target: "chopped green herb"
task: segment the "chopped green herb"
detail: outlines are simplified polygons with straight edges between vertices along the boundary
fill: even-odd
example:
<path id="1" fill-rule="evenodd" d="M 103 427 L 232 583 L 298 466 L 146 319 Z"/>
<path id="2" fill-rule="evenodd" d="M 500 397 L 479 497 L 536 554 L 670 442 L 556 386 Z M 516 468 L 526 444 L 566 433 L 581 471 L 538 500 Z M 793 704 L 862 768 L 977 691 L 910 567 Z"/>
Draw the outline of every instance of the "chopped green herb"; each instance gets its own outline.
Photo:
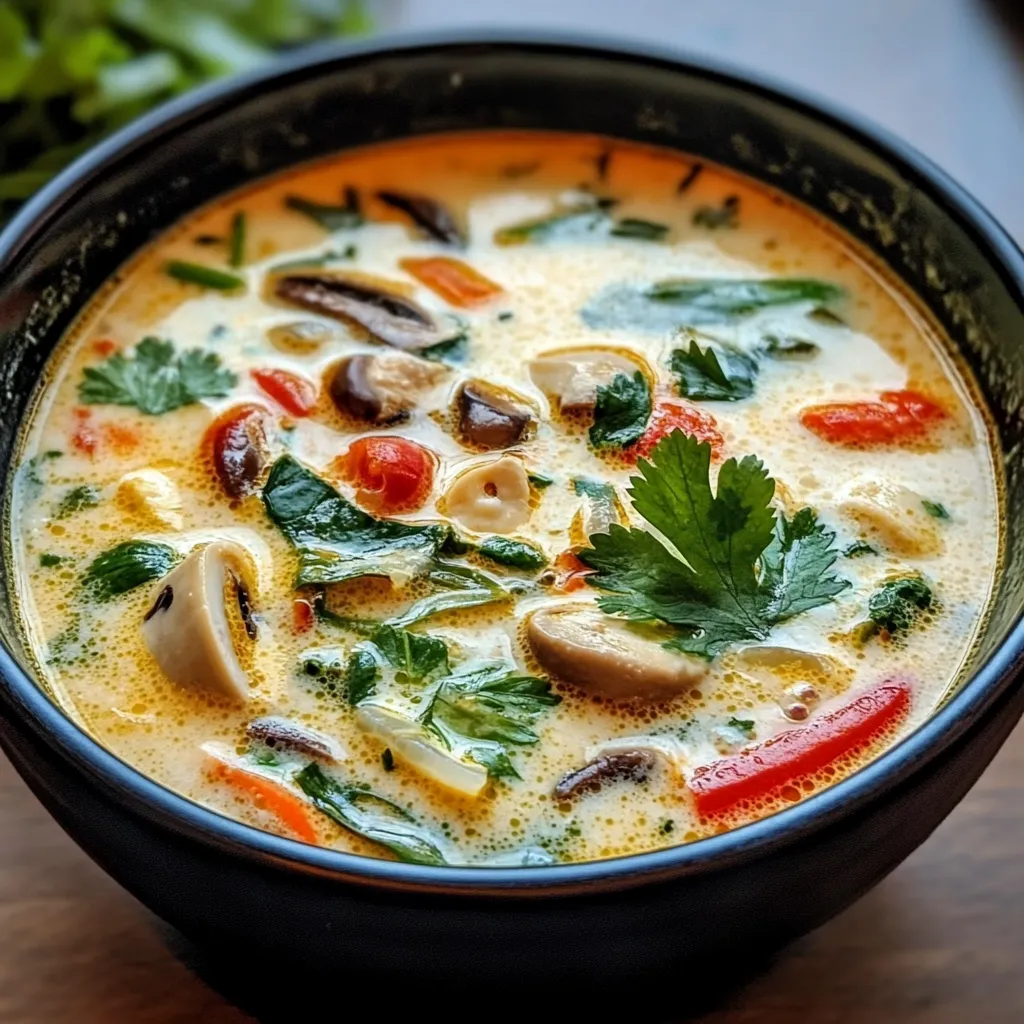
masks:
<path id="1" fill-rule="evenodd" d="M 364 222 L 358 193 L 353 187 L 346 187 L 344 195 L 344 201 L 340 204 L 325 204 L 294 195 L 286 196 L 284 202 L 286 207 L 313 220 L 326 230 L 332 232 L 360 227 Z"/>
<path id="2" fill-rule="evenodd" d="M 864 556 L 878 554 L 877 549 L 867 542 L 862 540 L 853 542 L 843 549 L 842 554 L 848 558 L 856 558 Z"/>
<path id="3" fill-rule="evenodd" d="M 311 763 L 295 776 L 295 782 L 319 810 L 343 827 L 390 850 L 401 861 L 424 865 L 445 865 L 447 861 L 438 839 L 416 821 L 414 817 L 398 805 L 363 788 L 341 785 L 329 776 L 316 763 Z"/>
<path id="4" fill-rule="evenodd" d="M 659 829 L 660 832 L 665 835 L 671 834 L 675 828 L 675 824 L 673 820 L 669 819 L 662 823 Z"/>
<path id="5" fill-rule="evenodd" d="M 179 281 L 210 289 L 224 291 L 232 291 L 240 289 L 246 285 L 244 279 L 236 275 L 203 265 L 187 261 L 172 260 L 165 263 L 165 270 L 168 275 Z"/>
<path id="6" fill-rule="evenodd" d="M 775 515 L 771 505 L 775 485 L 760 460 L 753 456 L 725 461 L 719 473 L 717 495 L 710 485 L 710 445 L 677 431 L 657 444 L 650 461 L 639 460 L 640 476 L 631 478 L 630 496 L 637 512 L 675 547 L 685 561 L 675 556 L 652 532 L 613 524 L 608 532 L 589 536 L 591 547 L 578 553 L 582 561 L 596 572 L 586 577 L 587 583 L 606 592 L 597 602 L 604 611 L 637 620 L 661 620 L 679 631 L 666 647 L 711 658 L 736 642 L 766 639 L 774 624 L 830 601 L 850 584 L 829 572 L 836 558 L 833 533 L 817 522 L 814 512 L 804 508 L 791 519 Z"/>
<path id="7" fill-rule="evenodd" d="M 237 383 L 237 375 L 221 366 L 219 355 L 194 348 L 176 356 L 172 342 L 148 336 L 136 346 L 133 358 L 127 358 L 119 351 L 98 365 L 83 369 L 84 380 L 78 386 L 79 399 L 86 404 L 109 404 L 135 407 L 148 415 L 159 415 L 196 402 L 205 397 L 225 397 Z"/>
<path id="8" fill-rule="evenodd" d="M 108 600 L 148 582 L 166 575 L 180 558 L 175 549 L 165 544 L 137 540 L 122 543 L 96 557 L 87 568 L 84 575 L 84 583 L 97 600 Z"/>
<path id="9" fill-rule="evenodd" d="M 821 304 L 837 301 L 844 293 L 838 286 L 815 279 L 791 278 L 748 279 L 744 278 L 677 278 L 643 286 L 628 284 L 612 285 L 599 293 L 580 311 L 584 322 L 596 329 L 639 329 L 659 333 L 680 328 L 729 323 L 764 309 L 807 303 Z"/>
<path id="10" fill-rule="evenodd" d="M 45 483 L 40 471 L 47 463 L 61 457 L 64 453 L 54 450 L 41 453 L 30 458 L 24 463 L 23 472 L 25 481 L 37 488 Z"/>
<path id="11" fill-rule="evenodd" d="M 440 613 L 462 608 L 475 607 L 508 599 L 514 588 L 506 589 L 502 582 L 487 574 L 467 566 L 438 562 L 426 573 L 426 579 L 437 591 L 418 600 L 404 612 L 388 621 L 390 625 L 405 627 Z"/>
<path id="12" fill-rule="evenodd" d="M 771 358 L 779 360 L 797 360 L 810 358 L 818 354 L 820 350 L 819 346 L 810 340 L 790 335 L 766 334 L 762 339 L 764 353 Z"/>
<path id="13" fill-rule="evenodd" d="M 245 262 L 245 249 L 247 229 L 247 219 L 245 211 L 237 211 L 232 218 L 229 240 L 229 265 L 234 268 L 242 267 Z"/>
<path id="14" fill-rule="evenodd" d="M 756 724 L 754 720 L 741 720 L 735 717 L 731 717 L 727 723 L 727 726 L 736 730 L 744 734 L 748 739 L 753 738 Z"/>
<path id="15" fill-rule="evenodd" d="M 643 435 L 652 410 L 652 402 L 649 384 L 641 372 L 637 371 L 632 377 L 622 374 L 616 375 L 610 383 L 598 386 L 594 414 L 594 422 L 589 431 L 590 442 L 596 447 L 613 447 L 624 448 L 638 441 Z"/>
<path id="16" fill-rule="evenodd" d="M 451 364 L 463 363 L 467 357 L 469 340 L 468 332 L 463 331 L 450 338 L 446 339 L 416 351 L 416 355 L 427 360 Z"/>
<path id="17" fill-rule="evenodd" d="M 393 753 L 389 747 L 385 747 L 381 755 L 382 768 L 387 772 L 392 772 L 395 768 L 395 763 Z"/>
<path id="18" fill-rule="evenodd" d="M 503 311 L 498 314 L 497 319 L 502 322 L 506 322 L 512 320 L 514 317 L 514 313 L 510 311 Z"/>
<path id="19" fill-rule="evenodd" d="M 555 478 L 547 474 L 534 471 L 528 473 L 528 480 L 533 487 L 538 490 L 543 490 L 550 486 L 555 482 Z"/>
<path id="20" fill-rule="evenodd" d="M 661 242 L 666 238 L 669 232 L 668 225 L 637 218 L 623 218 L 613 223 L 609 231 L 610 236 L 657 242 Z"/>
<path id="21" fill-rule="evenodd" d="M 931 607 L 933 597 L 931 588 L 921 575 L 913 575 L 887 581 L 869 598 L 868 615 L 872 623 L 894 635 L 907 631 L 913 626 L 921 612 Z"/>
<path id="22" fill-rule="evenodd" d="M 500 536 L 493 536 L 484 540 L 477 549 L 479 554 L 499 564 L 523 570 L 538 570 L 548 565 L 548 559 L 542 550 L 530 543 Z"/>
<path id="23" fill-rule="evenodd" d="M 62 563 L 66 560 L 66 556 L 61 556 L 49 553 L 42 553 L 39 557 L 39 562 L 40 566 L 45 568 L 54 567 Z"/>
<path id="24" fill-rule="evenodd" d="M 284 455 L 275 462 L 262 494 L 268 516 L 298 551 L 299 565 L 295 585 L 336 583 L 363 576 L 388 576 L 399 570 L 413 576 L 427 567 L 448 535 L 448 529 L 441 525 L 416 526 L 395 521 L 376 519 L 343 498 L 336 490 L 289 455 Z"/>
<path id="25" fill-rule="evenodd" d="M 941 520 L 951 520 L 950 514 L 943 504 L 925 499 L 923 499 L 921 503 L 927 514 L 932 517 Z"/>
<path id="26" fill-rule="evenodd" d="M 831 310 L 824 306 L 820 306 L 810 311 L 806 316 L 810 319 L 828 326 L 845 327 L 847 322 Z"/>
<path id="27" fill-rule="evenodd" d="M 340 251 L 332 249 L 325 252 L 318 256 L 302 257 L 274 264 L 269 269 L 270 273 L 277 273 L 304 268 L 323 267 L 333 263 L 355 259 L 358 251 L 356 246 L 350 244 Z"/>
<path id="28" fill-rule="evenodd" d="M 738 226 L 738 216 L 740 204 L 740 198 L 734 194 L 726 197 L 720 207 L 705 205 L 698 208 L 693 214 L 692 223 L 696 226 L 704 227 L 712 230 L 725 227 L 734 228 Z"/>
<path id="29" fill-rule="evenodd" d="M 691 336 L 688 349 L 677 349 L 672 352 L 669 366 L 676 377 L 678 390 L 682 396 L 697 400 L 736 401 L 749 397 L 754 391 L 758 365 L 749 356 L 734 350 L 722 348 L 719 355 L 710 345 L 702 351 L 695 337 Z"/>
<path id="30" fill-rule="evenodd" d="M 359 649 L 351 653 L 346 670 L 346 698 L 351 705 L 356 705 L 374 694 L 381 671 L 380 663 L 375 655 L 375 650 Z"/>
<path id="31" fill-rule="evenodd" d="M 98 487 L 91 485 L 79 485 L 66 492 L 58 505 L 54 515 L 56 519 L 64 519 L 80 511 L 97 506 L 100 500 L 101 492 Z"/>
<path id="32" fill-rule="evenodd" d="M 653 242 L 662 242 L 669 232 L 668 226 L 638 218 L 613 219 L 608 211 L 616 204 L 614 200 L 597 198 L 558 210 L 551 215 L 532 219 L 499 229 L 494 236 L 495 243 L 504 246 L 532 243 L 560 241 L 577 241 L 592 237 L 613 236 Z"/>

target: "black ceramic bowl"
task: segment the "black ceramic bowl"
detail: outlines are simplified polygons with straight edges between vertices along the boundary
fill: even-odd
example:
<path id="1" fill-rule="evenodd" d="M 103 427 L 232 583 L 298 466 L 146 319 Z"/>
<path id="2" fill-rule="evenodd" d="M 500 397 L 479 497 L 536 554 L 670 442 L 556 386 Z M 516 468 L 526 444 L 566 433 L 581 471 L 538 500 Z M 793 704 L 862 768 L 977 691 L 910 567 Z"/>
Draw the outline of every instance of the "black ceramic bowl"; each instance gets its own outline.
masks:
<path id="1" fill-rule="evenodd" d="M 978 778 L 1023 711 L 1024 695 L 1017 681 L 1024 638 L 1024 498 L 1021 396 L 1024 389 L 1024 259 L 998 225 L 947 177 L 902 143 L 800 97 L 705 64 L 654 51 L 627 51 L 584 40 L 420 36 L 307 53 L 264 73 L 207 89 L 154 113 L 86 155 L 31 202 L 0 239 L 0 473 L 8 475 L 19 426 L 53 347 L 89 294 L 150 238 L 207 199 L 259 177 L 338 149 L 433 132 L 496 128 L 579 130 L 680 149 L 734 168 L 808 203 L 871 250 L 934 312 L 973 370 L 998 426 L 1007 490 L 1005 557 L 989 619 L 960 690 L 926 725 L 856 775 L 789 810 L 733 832 L 677 848 L 600 862 L 526 869 L 420 867 L 317 849 L 251 829 L 189 802 L 136 773 L 93 741 L 54 705 L 32 677 L 14 612 L 11 553 L 5 552 L 0 619 L 0 742 L 24 778 L 61 825 L 99 864 L 161 917 L 199 941 L 243 940 L 319 966 L 444 976 L 547 978 L 660 969 L 728 949 L 779 944 L 825 921 L 879 881 L 928 836 Z"/>

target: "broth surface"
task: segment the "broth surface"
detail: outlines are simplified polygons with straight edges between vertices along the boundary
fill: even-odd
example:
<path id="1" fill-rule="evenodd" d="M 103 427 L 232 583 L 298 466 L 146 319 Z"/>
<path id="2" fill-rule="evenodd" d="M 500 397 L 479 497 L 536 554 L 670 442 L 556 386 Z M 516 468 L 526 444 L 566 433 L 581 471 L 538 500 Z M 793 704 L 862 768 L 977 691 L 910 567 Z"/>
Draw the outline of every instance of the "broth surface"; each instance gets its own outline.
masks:
<path id="1" fill-rule="evenodd" d="M 985 420 L 929 321 L 844 239 L 798 205 L 742 178 L 671 153 L 579 136 L 483 134 L 432 138 L 359 150 L 261 183 L 196 212 L 145 250 L 96 297 L 51 363 L 26 440 L 12 508 L 24 623 L 41 669 L 59 700 L 108 748 L 157 781 L 216 810 L 284 835 L 304 835 L 260 779 L 305 801 L 293 775 L 316 757 L 245 732 L 253 720 L 275 715 L 334 742 L 322 770 L 341 787 L 363 787 L 403 808 L 448 862 L 534 863 L 600 858 L 689 842 L 780 808 L 849 772 L 925 719 L 955 680 L 984 613 L 999 550 L 997 489 Z M 570 603 L 592 608 L 605 591 L 569 574 L 600 512 L 579 479 L 614 485 L 611 519 L 649 530 L 626 491 L 638 471 L 629 445 L 598 448 L 590 440 L 594 409 L 564 409 L 529 364 L 543 355 L 597 347 L 638 370 L 656 411 L 668 403 L 695 411 L 722 436 L 712 479 L 728 458 L 757 455 L 776 484 L 773 509 L 791 518 L 807 506 L 835 537 L 831 572 L 850 586 L 774 626 L 767 637 L 730 643 L 709 660 L 663 650 L 672 627 L 622 626 L 659 657 L 683 659 L 694 677 L 659 700 L 617 695 L 559 674 L 529 634 L 530 615 Z M 388 738 L 351 704 L 353 652 L 369 651 L 376 678 L 365 701 L 416 722 L 445 672 L 389 663 L 373 628 L 443 587 L 428 572 L 438 561 L 475 570 L 509 591 L 505 600 L 442 612 L 409 626 L 412 634 L 443 639 L 452 673 L 504 662 L 509 673 L 551 679 L 554 704 L 538 684 L 519 731 L 487 720 L 488 704 L 473 703 L 478 758 L 464 731 L 423 755 Z M 140 540 L 174 549 L 161 570 L 216 540 L 234 542 L 245 556 L 223 581 L 230 611 L 237 577 L 249 587 L 257 640 L 229 615 L 228 630 L 250 690 L 245 701 L 170 679 L 143 638 L 142 621 L 161 593 L 160 577 L 110 596 L 90 584 L 96 557 L 124 542 Z M 287 456 L 372 514 L 412 524 L 446 524 L 458 534 L 428 565 L 404 555 L 386 558 L 387 575 L 295 589 L 297 553 L 260 498 L 272 465 Z M 349 319 L 313 312 L 274 293 L 278 281 L 322 275 L 411 300 L 458 342 L 432 352 L 428 384 L 397 388 L 410 405 L 406 419 L 368 424 L 335 407 L 328 385 L 340 358 L 397 352 Z M 865 691 L 889 679 L 909 680 L 911 707 L 853 747 L 715 813 L 700 813 L 689 784 L 695 771 L 831 717 Z M 158 413 L 82 398 L 85 374 L 148 337 L 213 354 L 235 377 L 226 392 Z M 527 511 L 505 532 L 461 515 L 454 485 L 466 472 L 498 462 L 506 446 L 485 449 L 460 431 L 457 393 L 467 380 L 486 382 L 532 420 L 506 449 L 530 477 Z M 624 322 L 614 289 L 692 279 L 819 280 L 844 290 L 836 301 L 802 300 L 737 311 L 719 322 Z M 366 436 L 408 439 L 426 448 L 434 479 L 417 507 L 391 511 L 356 484 L 341 456 Z M 924 394 L 939 411 L 933 424 L 913 419 L 912 436 L 853 446 L 824 439 L 806 426 L 806 408 L 827 403 L 881 403 L 893 392 Z M 229 496 L 209 450 L 211 424 L 245 403 L 263 409 L 267 457 L 251 493 Z M 745 372 L 753 392 L 734 401 L 690 398 L 679 393 L 690 343 L 719 352 L 732 392 Z M 468 239 L 463 247 L 431 238 L 381 190 L 427 197 L 449 210 Z M 461 308 L 400 263 L 429 256 L 456 259 L 486 279 L 483 285 L 457 267 L 457 288 L 483 291 Z M 309 808 L 317 843 L 372 856 L 390 855 L 378 843 Z M 929 595 L 899 599 L 900 628 L 881 627 L 871 602 L 888 581 L 919 579 Z M 543 556 L 529 568 L 502 565 L 473 547 L 496 535 L 531 544 Z M 328 232 L 294 196 L 328 207 L 344 222 L 343 187 L 356 190 L 364 223 Z M 167 274 L 172 259 L 240 276 L 245 287 L 220 291 Z M 604 756 L 605 784 L 556 797 L 558 781 Z M 316 395 L 309 411 L 256 375 L 287 370 Z M 446 755 L 461 779 L 492 770 L 476 797 L 446 786 Z M 237 213 L 245 214 L 243 260 L 232 269 L 228 249 Z M 607 759 L 623 750 L 647 752 L 632 764 Z M 494 768 L 499 749 L 514 770 Z"/>

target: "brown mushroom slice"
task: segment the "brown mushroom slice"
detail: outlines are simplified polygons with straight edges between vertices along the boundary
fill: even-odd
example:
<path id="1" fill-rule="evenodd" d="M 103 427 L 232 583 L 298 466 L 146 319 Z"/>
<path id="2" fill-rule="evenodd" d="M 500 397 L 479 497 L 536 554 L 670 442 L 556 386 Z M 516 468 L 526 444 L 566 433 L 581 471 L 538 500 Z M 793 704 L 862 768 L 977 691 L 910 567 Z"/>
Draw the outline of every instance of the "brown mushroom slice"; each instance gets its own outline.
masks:
<path id="1" fill-rule="evenodd" d="M 285 750 L 303 753 L 320 760 L 335 763 L 345 758 L 345 752 L 333 739 L 321 733 L 279 716 L 264 716 L 249 723 L 246 730 L 246 736 L 276 750 Z"/>
<path id="2" fill-rule="evenodd" d="M 327 273 L 315 274 L 282 274 L 273 284 L 274 294 L 283 301 L 332 318 L 356 323 L 379 341 L 407 351 L 421 350 L 453 338 L 458 332 L 458 325 L 441 323 L 425 309 L 401 293 L 398 286 L 390 290 L 362 278 Z"/>
<path id="3" fill-rule="evenodd" d="M 327 390 L 339 410 L 357 419 L 377 425 L 392 423 L 408 418 L 419 396 L 439 382 L 448 372 L 443 366 L 411 355 L 393 354 L 360 354 L 347 357 L 327 370 Z"/>
<path id="4" fill-rule="evenodd" d="M 248 554 L 241 546 L 227 541 L 216 541 L 193 551 L 173 570 L 156 584 L 152 604 L 141 625 L 144 642 L 166 676 L 181 687 L 204 690 L 240 701 L 248 700 L 250 680 L 242 662 L 250 662 L 257 632 L 252 613 L 251 586 L 253 567 Z"/>
<path id="5" fill-rule="evenodd" d="M 475 379 L 464 382 L 459 388 L 455 397 L 459 432 L 464 442 L 488 449 L 503 449 L 517 444 L 524 439 L 533 423 L 533 414 L 529 407 L 511 393 L 485 381 Z"/>
<path id="6" fill-rule="evenodd" d="M 435 200 L 422 195 L 401 193 L 387 190 L 377 192 L 377 198 L 390 207 L 406 214 L 428 237 L 445 244 L 461 246 L 465 244 L 465 238 L 451 213 L 441 204 Z"/>
<path id="7" fill-rule="evenodd" d="M 531 378 L 536 386 L 547 395 L 556 400 L 562 412 L 571 413 L 592 410 L 596 402 L 598 388 L 609 384 L 618 375 L 633 376 L 638 370 L 651 379 L 651 370 L 640 356 L 621 349 L 595 347 L 564 348 L 545 354 L 531 361 L 528 367 Z"/>
<path id="8" fill-rule="evenodd" d="M 701 659 L 668 650 L 627 622 L 605 614 L 595 607 L 571 603 L 537 611 L 528 619 L 527 636 L 535 657 L 546 671 L 589 692 L 614 700 L 642 699 L 654 701 L 666 700 L 688 691 L 701 682 L 708 673 L 708 663 Z"/>
<path id="9" fill-rule="evenodd" d="M 646 748 L 608 753 L 591 760 L 587 765 L 562 777 L 553 790 L 554 797 L 560 801 L 571 800 L 579 796 L 598 792 L 607 784 L 620 781 L 647 782 L 657 765 L 657 756 Z"/>

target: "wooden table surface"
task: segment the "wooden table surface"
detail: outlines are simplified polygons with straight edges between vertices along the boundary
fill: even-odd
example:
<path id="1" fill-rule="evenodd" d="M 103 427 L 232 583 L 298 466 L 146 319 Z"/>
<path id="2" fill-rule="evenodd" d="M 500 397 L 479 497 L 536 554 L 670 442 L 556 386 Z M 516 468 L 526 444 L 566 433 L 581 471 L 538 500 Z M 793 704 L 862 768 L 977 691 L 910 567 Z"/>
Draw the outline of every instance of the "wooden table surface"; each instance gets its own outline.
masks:
<path id="1" fill-rule="evenodd" d="M 895 128 L 962 180 L 998 215 L 1019 240 L 1024 238 L 1024 202 L 1020 190 L 1024 148 L 1024 47 L 1013 23 L 1022 0 L 995 7 L 978 0 L 649 0 L 518 0 L 514 5 L 483 0 L 397 0 L 388 15 L 404 25 L 509 23 L 571 26 L 666 41 L 754 66 L 814 89 Z M 631 993 L 631 1009 L 652 1021 L 692 1020 L 715 1024 L 1006 1024 L 1024 1020 L 1024 733 L 1020 728 L 970 795 L 920 850 L 857 906 L 763 965 L 745 969 L 700 1009 L 688 1005 L 686 989 L 670 992 L 646 1008 L 644 995 Z M 0 757 L 0 1023 L 125 1022 L 148 1024 L 292 1021 L 309 1016 L 260 979 L 212 976 L 184 945 L 95 867 L 49 819 Z M 349 1016 L 351 989 L 331 992 L 332 1015 Z M 523 1018 L 548 1019 L 524 1006 Z M 243 1012 L 222 991 L 239 994 Z M 474 1008 L 484 1018 L 494 1005 Z"/>

